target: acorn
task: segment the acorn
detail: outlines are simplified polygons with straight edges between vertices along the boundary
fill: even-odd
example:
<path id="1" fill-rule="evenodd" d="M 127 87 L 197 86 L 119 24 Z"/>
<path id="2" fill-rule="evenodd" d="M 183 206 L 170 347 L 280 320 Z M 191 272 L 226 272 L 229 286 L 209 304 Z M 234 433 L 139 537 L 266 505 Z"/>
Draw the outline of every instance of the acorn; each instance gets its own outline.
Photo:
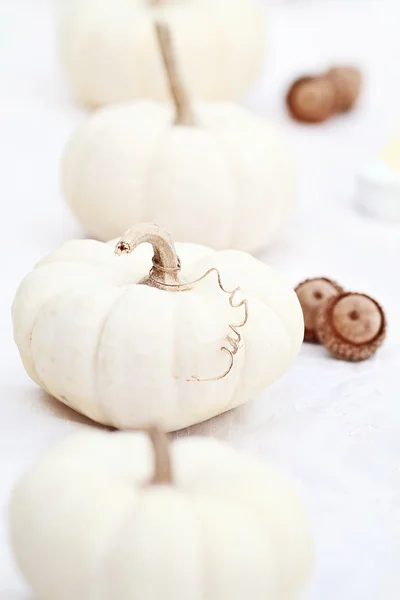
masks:
<path id="1" fill-rule="evenodd" d="M 316 319 L 316 329 L 318 337 L 328 351 L 336 358 L 355 362 L 365 360 L 372 356 L 382 344 L 386 335 L 386 318 L 383 310 L 376 300 L 365 294 L 348 292 L 331 297 L 319 310 Z"/>
<path id="2" fill-rule="evenodd" d="M 314 123 L 321 123 L 336 114 L 350 110 L 354 105 L 360 93 L 361 85 L 361 74 L 358 69 L 351 67 L 333 67 L 325 73 L 318 76 L 307 76 L 297 79 L 290 87 L 286 97 L 287 107 L 292 117 L 301 122 Z"/>
<path id="3" fill-rule="evenodd" d="M 361 85 L 361 74 L 358 69 L 351 67 L 334 67 L 327 72 L 325 76 L 334 86 L 336 91 L 335 112 L 346 112 L 352 108 L 360 93 Z"/>
<path id="4" fill-rule="evenodd" d="M 320 123 L 326 120 L 335 112 L 336 100 L 336 93 L 334 84 L 330 81 L 322 77 L 302 77 L 294 82 L 288 91 L 286 100 L 288 108 L 293 118 L 301 122 L 316 123 Z"/>
<path id="5" fill-rule="evenodd" d="M 342 287 L 334 281 L 325 277 L 317 277 L 319 278 L 307 279 L 299 283 L 295 290 L 299 300 L 303 312 L 305 329 L 304 334 L 304 341 L 309 342 L 317 342 L 319 341 L 316 329 L 316 321 L 318 310 L 331 298 L 340 294 L 344 291 Z"/>

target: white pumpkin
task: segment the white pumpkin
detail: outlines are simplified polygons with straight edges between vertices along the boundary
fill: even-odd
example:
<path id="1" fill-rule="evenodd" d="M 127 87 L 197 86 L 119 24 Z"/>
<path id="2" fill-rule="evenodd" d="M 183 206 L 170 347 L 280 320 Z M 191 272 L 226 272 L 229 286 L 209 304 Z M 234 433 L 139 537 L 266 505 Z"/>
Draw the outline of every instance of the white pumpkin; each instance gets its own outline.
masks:
<path id="1" fill-rule="evenodd" d="M 287 142 L 275 126 L 234 104 L 197 103 L 192 107 L 176 71 L 167 30 L 158 24 L 159 38 L 176 112 L 169 106 L 146 100 L 104 108 L 87 119 L 72 137 L 66 149 L 62 166 L 62 185 L 65 198 L 75 216 L 93 237 L 105 241 L 113 238 L 134 223 L 152 220 L 163 223 L 178 240 L 209 245 L 217 249 L 232 248 L 253 252 L 272 242 L 287 221 L 295 204 L 297 183 L 295 163 Z"/>
<path id="2" fill-rule="evenodd" d="M 260 73 L 265 58 L 266 40 L 266 25 L 264 11 L 257 0 L 63 0 L 64 4 L 60 30 L 62 59 L 72 88 L 77 97 L 87 105 L 96 106 L 143 97 L 165 100 L 166 94 L 162 69 L 152 26 L 154 17 L 165 19 L 172 29 L 182 65 L 183 74 L 191 89 L 198 96 L 205 99 L 233 99 L 246 89 Z"/>
<path id="3" fill-rule="evenodd" d="M 264 264 L 247 254 L 235 251 L 216 252 L 206 247 L 188 244 L 177 244 L 182 270 L 173 243 L 165 231 L 152 223 L 132 229 L 117 246 L 117 252 L 130 252 L 145 241 L 154 246 L 153 268 L 150 273 L 151 253 L 147 244 L 139 247 L 129 256 L 115 256 L 113 246 L 92 240 L 77 240 L 68 242 L 37 265 L 20 285 L 13 306 L 14 335 L 26 370 L 33 380 L 51 395 L 96 421 L 119 428 L 141 427 L 156 421 L 165 430 L 175 430 L 202 421 L 248 401 L 283 374 L 298 354 L 304 331 L 301 308 L 294 291 Z M 225 290 L 242 289 L 236 294 L 224 293 L 218 284 L 218 275 Z M 215 269 L 198 283 L 183 285 L 204 275 L 210 269 Z"/>
<path id="4" fill-rule="evenodd" d="M 19 567 L 39 600 L 273 600 L 294 600 L 310 574 L 312 559 L 312 546 L 308 518 L 295 489 L 277 473 L 253 459 L 241 456 L 225 444 L 206 438 L 184 438 L 171 444 L 169 458 L 161 437 L 152 431 L 156 462 L 156 469 L 148 437 L 143 433 L 107 433 L 92 431 L 70 437 L 45 454 L 17 484 L 11 503 L 11 530 L 13 547 Z"/>

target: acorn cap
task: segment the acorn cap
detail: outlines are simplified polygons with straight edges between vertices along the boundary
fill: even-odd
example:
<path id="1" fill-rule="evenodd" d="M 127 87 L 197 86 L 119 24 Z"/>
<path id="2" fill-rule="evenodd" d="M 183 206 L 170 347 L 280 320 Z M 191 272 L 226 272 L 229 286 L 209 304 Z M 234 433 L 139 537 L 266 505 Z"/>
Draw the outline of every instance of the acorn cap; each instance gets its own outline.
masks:
<path id="1" fill-rule="evenodd" d="M 318 312 L 316 323 L 318 337 L 330 353 L 337 358 L 350 361 L 362 361 L 373 355 L 382 343 L 386 334 L 386 320 L 384 311 L 374 299 L 364 294 L 348 292 L 331 298 Z"/>
<path id="2" fill-rule="evenodd" d="M 301 122 L 318 123 L 322 122 L 329 118 L 335 111 L 336 101 L 336 96 L 335 85 L 330 79 L 323 77 L 302 77 L 294 82 L 287 93 L 286 102 L 291 115 L 297 120 Z"/>
<path id="3" fill-rule="evenodd" d="M 359 97 L 361 86 L 361 73 L 358 69 L 351 67 L 333 67 L 325 74 L 325 78 L 329 80 L 334 86 L 336 93 L 334 112 L 344 112 L 351 109 Z"/>
<path id="4" fill-rule="evenodd" d="M 303 313 L 305 329 L 304 336 L 304 341 L 309 342 L 319 342 L 316 330 L 316 320 L 318 311 L 322 305 L 326 303 L 330 298 L 344 292 L 343 288 L 338 284 L 330 279 L 323 277 L 308 279 L 298 284 L 295 290 L 301 305 Z"/>

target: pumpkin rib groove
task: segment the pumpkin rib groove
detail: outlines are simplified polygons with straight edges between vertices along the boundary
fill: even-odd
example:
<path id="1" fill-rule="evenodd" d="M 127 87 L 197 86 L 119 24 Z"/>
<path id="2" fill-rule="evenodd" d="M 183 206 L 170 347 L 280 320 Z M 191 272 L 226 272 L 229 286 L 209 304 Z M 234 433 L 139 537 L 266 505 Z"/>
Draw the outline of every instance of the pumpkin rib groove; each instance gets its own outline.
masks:
<path id="1" fill-rule="evenodd" d="M 31 351 L 31 358 L 32 364 L 37 381 L 37 382 L 42 389 L 48 394 L 52 397 L 55 395 L 51 393 L 45 384 L 41 377 L 39 377 L 36 366 L 36 363 L 33 355 Z"/>
<path id="2" fill-rule="evenodd" d="M 284 320 L 274 309 L 274 308 L 262 300 L 258 298 L 253 298 L 249 297 L 249 306 L 251 307 L 251 300 L 257 300 L 264 308 L 269 314 L 271 319 L 271 315 L 279 325 L 279 329 L 281 329 L 284 338 L 286 342 L 286 347 L 292 360 L 295 352 L 297 352 L 297 347 L 295 346 L 293 350 L 293 345 L 291 342 L 292 337 L 291 333 Z M 274 377 L 273 381 L 269 385 L 280 379 L 284 373 L 284 372 Z M 244 403 L 237 404 L 235 401 L 237 395 L 240 389 L 236 391 L 234 398 L 234 406 L 239 406 Z M 245 342 L 241 351 L 245 353 L 246 351 L 246 342 Z M 244 342 L 246 332 L 243 332 Z M 242 375 L 241 381 L 243 381 L 243 377 Z M 251 308 L 249 309 L 249 315 L 250 313 Z M 284 361 L 287 362 L 292 362 L 290 361 Z"/>
<path id="3" fill-rule="evenodd" d="M 289 340 L 293 337 L 294 333 L 291 328 L 288 324 L 287 319 L 278 311 L 278 307 L 273 306 L 269 303 L 268 298 L 259 296 L 261 297 L 256 296 L 256 299 L 272 313 L 273 313 L 277 320 L 281 323 L 284 330 Z M 292 358 L 297 356 L 299 351 L 297 347 L 293 344 L 288 343 L 292 350 L 291 355 Z M 297 307 L 299 314 L 303 315 L 301 309 L 299 302 Z M 266 267 L 270 268 L 269 266 L 265 264 Z M 295 297 L 295 292 L 293 296 Z"/>
<path id="4" fill-rule="evenodd" d="M 132 517 L 132 515 L 135 511 L 135 506 L 138 494 L 134 494 L 134 489 L 132 486 L 132 494 L 133 498 L 132 505 L 121 517 L 115 527 L 107 550 L 99 561 L 96 570 L 96 577 L 92 577 L 95 582 L 102 582 L 102 576 L 107 570 L 105 568 L 110 560 L 110 556 L 115 551 L 115 547 L 121 537 L 122 537 L 127 525 Z M 101 587 L 103 592 L 104 592 L 103 584 Z"/>
<path id="5" fill-rule="evenodd" d="M 177 375 L 177 361 L 179 341 L 179 316 L 178 312 L 179 303 L 174 301 L 172 310 L 173 314 L 172 318 L 173 324 L 173 336 L 171 358 L 171 371 L 173 375 Z M 181 398 L 181 389 L 180 384 L 179 377 L 174 377 L 175 389 L 175 401 L 178 407 L 180 406 Z"/>
<path id="6" fill-rule="evenodd" d="M 154 165 L 157 164 L 161 142 L 164 137 L 169 134 L 169 130 L 172 126 L 172 120 L 171 125 L 165 129 L 162 129 L 160 134 L 157 139 L 153 149 L 153 153 L 151 154 L 146 174 L 144 178 L 145 185 L 144 186 L 145 193 L 143 194 L 144 200 L 142 203 L 142 210 L 145 209 L 145 214 L 142 220 L 147 222 L 156 221 L 158 220 L 154 213 L 154 203 L 151 192 L 151 182 L 154 171 Z"/>
<path id="7" fill-rule="evenodd" d="M 204 531 L 200 525 L 200 521 L 198 513 L 198 510 L 195 510 L 195 506 L 193 503 L 192 509 L 193 515 L 197 522 L 197 533 L 198 541 L 199 553 L 201 557 L 201 587 L 202 593 L 200 594 L 200 598 L 211 598 L 210 589 L 210 585 L 207 576 L 207 559 L 206 544 L 205 540 Z"/>
<path id="8" fill-rule="evenodd" d="M 243 358 L 241 365 L 240 371 L 240 375 L 238 378 L 237 384 L 233 397 L 235 399 L 239 393 L 243 378 L 242 374 L 245 369 L 247 363 L 246 340 L 246 333 L 244 330 L 242 333 L 243 340 L 243 344 L 241 349 L 240 352 L 242 352 Z M 251 298 L 248 299 L 249 304 L 249 308 L 251 305 Z M 226 412 L 229 410 L 229 406 L 228 406 L 224 412 Z"/>
<path id="9" fill-rule="evenodd" d="M 297 356 L 298 352 L 297 348 L 293 348 L 293 344 L 291 344 L 290 340 L 292 336 L 290 331 L 286 323 L 282 317 L 278 313 L 274 308 L 264 303 L 264 304 L 273 314 L 280 325 L 285 335 L 285 338 L 287 338 L 289 351 L 290 353 L 290 357 L 293 358 L 293 356 Z"/>
<path id="10" fill-rule="evenodd" d="M 84 132 L 81 125 L 77 137 L 72 137 L 68 142 L 66 149 L 71 146 L 76 152 L 72 151 L 65 152 L 61 164 L 61 184 L 63 189 L 68 192 L 66 198 L 69 205 L 72 205 L 72 199 L 79 198 L 79 194 L 78 191 L 81 186 L 84 170 L 82 158 L 91 150 L 92 144 L 92 136 L 84 136 Z M 70 172 L 78 174 L 75 179 L 70 176 Z M 96 126 L 96 121 L 93 121 L 93 126 Z"/>
<path id="11" fill-rule="evenodd" d="M 37 312 L 33 322 L 30 334 L 29 352 L 34 370 L 37 378 L 40 383 L 39 385 L 52 397 L 57 397 L 57 395 L 52 393 L 48 388 L 41 377 L 39 377 L 34 356 L 32 349 L 32 344 L 34 333 L 35 328 L 38 320 L 41 314 L 48 306 L 51 302 L 64 294 L 64 290 L 56 295 L 52 296 L 45 301 L 38 312 Z"/>
<path id="12" fill-rule="evenodd" d="M 290 343 L 290 340 L 293 336 L 286 322 L 283 318 L 277 311 L 275 308 L 265 302 L 261 299 L 259 299 L 262 304 L 273 314 L 277 321 L 281 326 L 286 338 L 288 339 L 288 346 L 290 350 L 290 357 L 297 356 L 298 350 L 295 346 L 293 349 L 293 344 Z"/>
<path id="13" fill-rule="evenodd" d="M 108 411 L 105 408 L 104 404 L 101 399 L 101 393 L 99 383 L 99 374 L 100 370 L 99 365 L 99 357 L 104 334 L 106 328 L 110 318 L 120 302 L 131 290 L 131 287 L 122 291 L 121 295 L 114 301 L 104 317 L 100 326 L 96 344 L 95 346 L 93 364 L 94 386 L 94 405 L 98 407 L 104 418 L 104 424 L 114 425 L 113 420 L 110 416 Z"/>
<path id="14" fill-rule="evenodd" d="M 237 170 L 237 164 L 230 151 L 229 144 L 225 143 L 217 130 L 214 134 L 221 149 L 221 152 L 226 158 L 227 167 L 233 182 L 232 189 L 232 201 L 230 213 L 231 228 L 229 243 L 225 246 L 230 247 L 235 247 L 235 241 L 238 237 L 238 228 L 241 224 L 237 222 L 238 205 L 239 207 L 240 201 L 237 183 L 237 178 L 236 174 Z"/>

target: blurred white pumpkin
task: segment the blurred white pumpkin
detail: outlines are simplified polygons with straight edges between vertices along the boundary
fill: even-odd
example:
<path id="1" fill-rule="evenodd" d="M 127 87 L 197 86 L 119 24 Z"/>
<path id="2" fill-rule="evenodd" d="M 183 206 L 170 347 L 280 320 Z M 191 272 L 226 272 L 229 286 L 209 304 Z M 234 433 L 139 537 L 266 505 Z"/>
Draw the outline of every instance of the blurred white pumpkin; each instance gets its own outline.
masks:
<path id="1" fill-rule="evenodd" d="M 172 107 L 144 100 L 129 104 L 104 108 L 92 116 L 80 127 L 67 146 L 62 167 L 62 180 L 64 195 L 74 214 L 93 237 L 105 241 L 115 237 L 134 223 L 152 220 L 163 223 L 178 240 L 210 245 L 216 249 L 231 248 L 256 252 L 272 241 L 286 222 L 295 202 L 297 182 L 294 160 L 286 141 L 275 126 L 234 104 L 198 103 L 192 106 L 177 73 L 168 31 L 164 24 L 156 27 L 175 107 L 175 116 Z"/>
<path id="2" fill-rule="evenodd" d="M 233 251 L 216 252 L 207 247 L 190 244 L 177 244 L 182 269 L 172 241 L 166 232 L 154 224 L 144 224 L 129 231 L 117 247 L 117 253 L 133 252 L 127 256 L 116 257 L 113 246 L 92 240 L 70 241 L 41 262 L 20 284 L 13 306 L 14 334 L 25 368 L 33 380 L 54 397 L 96 421 L 119 428 L 141 427 L 155 421 L 165 430 L 175 430 L 203 421 L 248 401 L 283 374 L 296 357 L 302 342 L 304 328 L 301 308 L 294 291 L 264 264 L 247 254 Z M 224 293 L 218 284 L 218 276 L 225 290 L 242 289 L 237 293 Z M 153 266 L 151 270 L 151 249 L 145 241 L 154 246 Z M 198 283 L 191 283 L 211 270 L 209 274 Z"/>
<path id="3" fill-rule="evenodd" d="M 13 549 L 19 566 L 38 599 L 45 600 L 292 600 L 297 597 L 310 573 L 312 561 L 312 546 L 308 519 L 296 490 L 276 472 L 253 459 L 241 456 L 226 445 L 211 439 L 190 437 L 175 441 L 169 448 L 159 431 L 149 430 L 154 447 L 144 433 L 109 433 L 91 431 L 70 437 L 46 453 L 19 482 L 13 495 L 11 507 L 11 529 Z"/>
<path id="4" fill-rule="evenodd" d="M 95 106 L 143 97 L 165 100 L 166 94 L 160 58 L 157 51 L 152 22 L 154 17 L 161 17 L 171 26 L 177 46 L 184 76 L 192 91 L 202 99 L 232 99 L 242 92 L 259 74 L 265 57 L 266 41 L 266 26 L 264 12 L 257 0 L 63 0 L 64 8 L 61 20 L 61 49 L 63 62 L 72 88 L 78 98 L 88 105 Z"/>

